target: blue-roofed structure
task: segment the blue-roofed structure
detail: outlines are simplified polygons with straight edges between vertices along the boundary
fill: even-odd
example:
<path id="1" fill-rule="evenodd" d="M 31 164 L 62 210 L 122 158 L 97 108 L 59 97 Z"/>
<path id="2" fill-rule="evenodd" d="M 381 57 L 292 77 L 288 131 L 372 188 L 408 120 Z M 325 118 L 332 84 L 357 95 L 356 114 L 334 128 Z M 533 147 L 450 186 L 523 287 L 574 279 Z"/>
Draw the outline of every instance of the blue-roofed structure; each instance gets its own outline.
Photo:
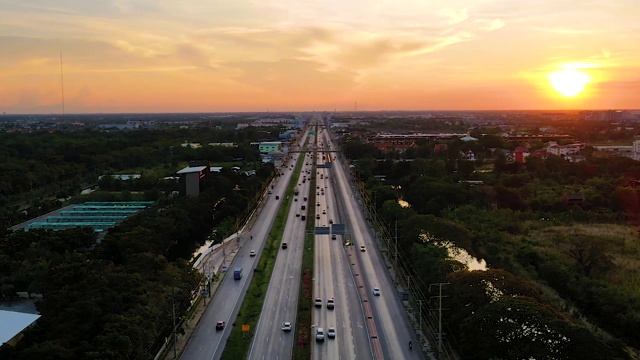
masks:
<path id="1" fill-rule="evenodd" d="M 79 227 L 91 227 L 96 232 L 103 232 L 123 221 L 127 218 L 143 210 L 154 202 L 148 201 L 132 201 L 130 202 L 87 202 L 83 204 L 72 205 L 39 218 L 33 220 L 25 225 L 19 226 L 14 229 L 23 228 L 26 230 L 35 229 L 46 229 L 61 230 Z"/>

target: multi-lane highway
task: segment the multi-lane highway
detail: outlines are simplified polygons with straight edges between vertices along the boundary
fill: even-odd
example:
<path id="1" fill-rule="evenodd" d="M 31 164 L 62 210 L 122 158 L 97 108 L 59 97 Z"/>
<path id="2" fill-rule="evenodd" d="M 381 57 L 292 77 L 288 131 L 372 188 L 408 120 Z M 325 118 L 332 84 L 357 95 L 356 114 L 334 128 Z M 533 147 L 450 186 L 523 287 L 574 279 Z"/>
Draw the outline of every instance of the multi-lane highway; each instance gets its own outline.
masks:
<path id="1" fill-rule="evenodd" d="M 351 273 L 349 261 L 344 251 L 342 235 L 315 235 L 314 262 L 314 299 L 319 298 L 322 305 L 314 308 L 313 317 L 314 329 L 323 328 L 325 335 L 325 342 L 315 342 L 312 359 L 370 359 L 371 355 L 369 342 L 364 324 L 364 319 L 354 282 Z M 332 174 L 332 168 L 318 167 L 316 174 L 316 189 L 317 209 L 316 226 L 321 227 L 330 226 L 332 222 L 336 224 L 344 223 L 345 219 L 340 215 L 338 201 L 342 200 L 337 198 L 333 187 Z M 321 151 L 317 155 L 317 163 L 323 166 L 328 160 L 328 154 Z M 335 329 L 335 338 L 327 337 L 330 326 Z M 334 300 L 334 308 L 330 309 L 327 305 L 330 298 Z M 321 148 L 327 143 L 322 135 L 320 143 Z"/>
<path id="2" fill-rule="evenodd" d="M 365 246 L 366 252 L 357 251 L 359 261 L 362 271 L 363 280 L 370 295 L 373 288 L 378 287 L 381 291 L 381 296 L 368 296 L 368 302 L 371 307 L 376 326 L 377 333 L 385 359 L 422 359 L 422 355 L 418 349 L 409 349 L 409 341 L 418 344 L 395 288 L 387 271 L 386 266 L 362 211 L 350 187 L 342 160 L 336 157 L 333 162 L 333 177 L 336 183 L 338 196 L 343 200 L 343 207 L 351 238 L 358 250 L 361 245 Z"/>
<path id="3" fill-rule="evenodd" d="M 282 241 L 287 243 L 287 248 L 279 251 L 249 354 L 249 359 L 291 359 L 294 340 L 302 254 L 307 221 L 311 221 L 319 228 L 344 223 L 355 248 L 350 248 L 351 257 L 347 256 L 342 235 L 314 235 L 314 248 L 313 298 L 320 298 L 320 306 L 313 308 L 312 359 L 371 359 L 377 354 L 386 359 L 421 359 L 422 355 L 417 348 L 409 350 L 408 341 L 417 342 L 384 262 L 347 179 L 346 164 L 332 153 L 332 167 L 319 166 L 313 174 L 311 154 L 293 155 L 290 164 L 295 164 L 299 156 L 304 156 L 304 164 L 297 185 L 299 193 L 293 200 L 289 211 Z M 182 359 L 219 359 L 230 332 L 228 325 L 234 321 L 251 276 L 282 199 L 274 200 L 277 194 L 284 194 L 292 176 L 293 167 L 289 166 L 274 186 L 251 232 L 254 240 L 243 239 L 244 243 L 230 269 L 241 266 L 245 275 L 239 280 L 234 280 L 232 274 L 225 277 L 202 320 L 200 326 L 183 354 Z M 318 134 L 319 151 L 313 153 L 319 165 L 325 164 L 329 155 L 321 150 L 335 148 L 327 131 L 323 129 Z M 318 327 L 324 330 L 325 338 L 323 342 L 313 342 Z M 227 322 L 225 329 L 216 332 L 215 325 L 220 320 Z M 368 332 L 374 322 L 377 339 L 371 340 Z M 293 328 L 289 333 L 282 330 L 283 322 L 290 322 Z M 373 287 L 380 287 L 381 296 L 372 296 Z M 310 189 L 310 176 L 315 176 L 316 188 Z M 335 329 L 335 337 L 329 338 L 327 333 L 330 327 Z M 372 320 L 365 319 L 365 301 Z M 315 203 L 309 203 L 311 191 L 315 192 Z M 327 307 L 329 298 L 333 300 L 334 308 Z M 258 256 L 250 257 L 250 250 L 255 250 Z M 357 289 L 355 279 L 362 285 L 362 289 Z M 365 245 L 366 251 L 358 251 L 361 245 Z M 304 144 L 306 135 L 298 143 Z M 353 275 L 354 268 L 360 269 Z"/>
<path id="4" fill-rule="evenodd" d="M 181 357 L 186 360 L 206 360 L 219 359 L 231 331 L 231 325 L 234 321 L 251 279 L 253 271 L 261 254 L 262 249 L 283 199 L 276 200 L 277 194 L 284 194 L 292 176 L 293 172 L 290 167 L 284 174 L 277 179 L 273 185 L 272 195 L 265 198 L 266 202 L 258 215 L 253 228 L 237 244 L 242 245 L 229 269 L 230 273 L 226 275 L 217 290 L 201 320 L 197 330 L 191 338 Z M 243 277 L 239 280 L 234 280 L 232 271 L 239 266 L 243 269 Z M 221 330 L 216 330 L 217 321 L 225 321 L 225 327 Z M 289 163 L 295 164 L 300 154 L 295 154 Z M 306 140 L 306 134 L 299 140 L 302 145 Z M 256 251 L 256 256 L 250 256 L 251 249 Z M 254 239 L 246 239 L 250 236 Z"/>
<path id="5" fill-rule="evenodd" d="M 284 230 L 279 253 L 276 260 L 263 307 L 260 319 L 256 327 L 254 337 L 249 354 L 248 359 L 291 359 L 295 334 L 296 317 L 302 256 L 306 226 L 306 221 L 310 221 L 308 213 L 312 210 L 308 200 L 310 181 L 303 181 L 303 177 L 308 177 L 307 173 L 311 168 L 311 156 L 305 154 L 304 165 L 296 187 L 299 193 L 295 195 L 287 217 L 287 223 Z M 284 322 L 291 322 L 291 331 L 282 330 Z M 287 248 L 283 249 L 281 244 L 287 242 Z M 303 215 L 308 220 L 301 220 Z"/>

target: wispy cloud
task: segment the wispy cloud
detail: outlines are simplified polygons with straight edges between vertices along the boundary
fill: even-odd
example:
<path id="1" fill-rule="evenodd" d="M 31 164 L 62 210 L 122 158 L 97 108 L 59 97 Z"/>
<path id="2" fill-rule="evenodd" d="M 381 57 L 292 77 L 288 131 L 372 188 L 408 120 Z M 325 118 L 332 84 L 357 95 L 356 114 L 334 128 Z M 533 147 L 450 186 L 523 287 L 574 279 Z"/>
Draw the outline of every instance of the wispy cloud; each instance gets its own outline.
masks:
<path id="1" fill-rule="evenodd" d="M 623 73 L 614 71 L 623 67 L 637 69 L 640 56 L 640 36 L 634 10 L 639 6 L 636 0 L 582 1 L 579 7 L 572 1 L 540 0 L 523 5 L 516 1 L 492 0 L 351 0 L 347 1 L 309 0 L 181 0 L 108 0 L 104 1 L 62 0 L 54 2 L 39 0 L 0 0 L 0 72 L 3 107 L 25 109 L 32 103 L 39 110 L 56 101 L 59 52 L 63 52 L 69 94 L 79 93 L 77 102 L 106 109 L 113 103 L 134 105 L 139 100 L 152 109 L 154 101 L 168 107 L 177 104 L 198 104 L 203 107 L 226 104 L 246 105 L 259 98 L 261 104 L 269 102 L 299 104 L 318 104 L 314 97 L 321 97 L 328 103 L 356 96 L 364 103 L 369 95 L 372 103 L 390 104 L 401 95 L 419 105 L 420 96 L 437 96 L 427 92 L 415 97 L 404 96 L 418 90 L 427 79 L 449 89 L 443 104 L 454 104 L 456 94 L 470 94 L 481 86 L 514 87 L 504 79 L 524 81 L 519 88 L 524 88 L 543 76 L 545 71 L 566 64 L 597 64 L 591 70 L 603 81 L 616 81 L 624 88 Z M 518 104 L 539 99 L 529 96 L 516 101 L 510 93 L 508 98 Z M 191 94 L 181 98 L 175 93 Z"/>
<path id="2" fill-rule="evenodd" d="M 577 35 L 590 34 L 596 31 L 592 29 L 580 29 L 549 27 L 540 27 L 534 26 L 530 29 L 537 31 L 557 34 L 570 35 Z"/>
<path id="3" fill-rule="evenodd" d="M 469 17 L 468 12 L 468 8 L 464 7 L 459 9 L 449 8 L 441 10 L 439 14 L 447 19 L 448 24 L 452 25 L 460 23 L 468 19 Z"/>
<path id="4" fill-rule="evenodd" d="M 505 24 L 502 20 L 498 19 L 489 20 L 487 19 L 480 19 L 475 21 L 480 25 L 480 29 L 487 31 L 492 31 L 497 30 L 502 28 L 506 25 Z"/>

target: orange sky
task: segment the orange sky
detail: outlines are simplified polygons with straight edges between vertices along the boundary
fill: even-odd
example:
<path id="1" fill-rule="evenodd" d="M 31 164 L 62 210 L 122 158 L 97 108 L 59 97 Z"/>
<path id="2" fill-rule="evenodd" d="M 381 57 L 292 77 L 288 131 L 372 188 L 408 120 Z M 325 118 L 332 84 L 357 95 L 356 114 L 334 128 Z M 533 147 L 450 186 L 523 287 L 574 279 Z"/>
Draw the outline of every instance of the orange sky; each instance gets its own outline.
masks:
<path id="1" fill-rule="evenodd" d="M 130 0 L 85 1 L 0 0 L 0 113 L 61 113 L 60 51 L 63 55 L 65 106 L 66 113 L 265 111 L 324 110 L 352 110 L 357 100 L 358 110 L 485 109 L 607 109 L 640 108 L 640 0 L 542 0 L 532 1 L 510 0 L 302 0 Z M 562 97 L 549 86 L 548 74 L 564 68 L 579 69 L 592 79 L 583 92 L 574 98 Z"/>

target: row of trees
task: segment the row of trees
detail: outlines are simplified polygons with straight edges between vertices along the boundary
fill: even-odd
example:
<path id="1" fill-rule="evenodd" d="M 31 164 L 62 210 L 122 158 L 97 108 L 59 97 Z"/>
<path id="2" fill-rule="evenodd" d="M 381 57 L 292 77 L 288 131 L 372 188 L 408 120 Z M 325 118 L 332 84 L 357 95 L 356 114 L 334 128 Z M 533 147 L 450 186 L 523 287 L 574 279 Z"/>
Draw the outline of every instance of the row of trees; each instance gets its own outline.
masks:
<path id="1" fill-rule="evenodd" d="M 237 131 L 233 130 L 200 129 L 150 130 L 139 130 L 131 132 L 115 132 L 81 131 L 70 133 L 37 133 L 33 134 L 11 133 L 0 133 L 0 168 L 4 171 L 0 181 L 0 227 L 5 228 L 50 211 L 61 205 L 57 200 L 76 194 L 85 186 L 95 184 L 100 175 L 126 172 L 143 174 L 143 178 L 131 183 L 111 182 L 104 180 L 107 189 L 114 190 L 144 191 L 159 187 L 160 191 L 172 190 L 171 185 L 156 182 L 161 177 L 174 176 L 179 164 L 192 160 L 207 159 L 219 162 L 226 162 L 240 159 L 249 164 L 259 163 L 259 152 L 249 143 L 277 137 L 279 129 L 264 131 L 253 128 Z M 195 149 L 180 146 L 186 139 L 193 142 L 202 142 L 203 148 Z M 212 142 L 235 142 L 238 147 L 218 147 L 206 146 Z"/>
<path id="2" fill-rule="evenodd" d="M 159 180 L 157 170 L 146 171 L 153 174 L 131 184 L 129 190 L 142 192 L 114 191 L 115 183 L 105 183 L 105 189 L 71 200 L 75 202 L 90 201 L 120 201 L 150 199 L 157 200 L 155 204 L 111 229 L 102 239 L 98 239 L 91 229 L 75 229 L 62 231 L 38 230 L 0 233 L 0 296 L 8 301 L 20 291 L 44 294 L 35 304 L 42 317 L 25 334 L 15 347 L 0 346 L 0 359 L 152 359 L 172 330 L 172 310 L 174 305 L 178 319 L 184 316 L 201 282 L 201 275 L 191 267 L 192 253 L 208 239 L 218 241 L 236 229 L 235 225 L 249 210 L 275 172 L 274 165 L 255 163 L 256 174 L 248 177 L 227 169 L 210 177 L 199 197 L 174 197 L 169 195 L 175 184 L 166 184 Z M 143 131 L 128 133 L 103 133 L 34 135 L 53 151 L 64 149 L 64 144 L 75 144 L 74 152 L 88 151 L 75 159 L 70 165 L 81 168 L 102 157 L 132 156 L 137 153 L 136 166 L 153 166 L 158 164 L 174 173 L 176 169 L 170 165 L 169 143 L 182 142 L 188 134 L 181 131 Z M 181 149 L 172 153 L 180 162 L 200 158 L 204 153 L 216 157 L 207 160 L 220 162 L 239 157 L 252 161 L 258 159 L 258 151 L 245 145 L 216 152 Z M 210 141 L 234 141 L 230 132 L 201 131 L 200 136 L 209 136 Z M 112 172 L 126 171 L 131 164 L 111 164 Z M 91 144 L 97 145 L 109 138 L 108 146 L 94 152 Z M 29 144 L 36 140 L 25 135 L 16 135 Z M 16 149 L 17 139 L 2 145 Z M 253 133 L 251 139 L 264 135 Z M 6 166 L 16 165 L 11 159 Z M 28 146 L 19 150 L 30 151 Z M 20 181 L 10 176 L 10 181 Z M 64 152 L 59 156 L 72 155 Z"/>
<path id="3" fill-rule="evenodd" d="M 96 238 L 92 231 L 81 229 L 62 231 L 18 231 L 0 239 L 0 287 L 4 297 L 23 291 L 42 293 L 45 297 L 37 302 L 37 308 L 42 316 L 14 349 L 8 346 L 0 347 L 0 357 L 10 359 L 151 359 L 171 330 L 171 309 L 175 302 L 178 316 L 182 316 L 188 307 L 193 293 L 198 290 L 200 276 L 190 265 L 191 254 L 211 233 L 214 226 L 225 226 L 248 208 L 256 193 L 261 192 L 267 178 L 258 176 L 236 178 L 219 175 L 214 177 L 208 189 L 198 197 L 166 199 L 115 227 L 93 248 Z M 232 190 L 237 183 L 241 190 Z M 220 237 L 225 236 L 221 228 Z"/>
<path id="4" fill-rule="evenodd" d="M 574 359 L 627 358 L 622 342 L 602 339 L 572 320 L 566 308 L 545 296 L 529 279 L 546 283 L 604 328 L 630 344 L 640 346 L 634 333 L 640 326 L 640 299 L 637 294 L 609 282 L 612 263 L 600 238 L 571 238 L 569 250 L 550 252 L 523 240 L 534 230 L 561 225 L 595 222 L 623 223 L 637 214 L 637 190 L 625 185 L 640 175 L 640 163 L 627 159 L 590 159 L 577 165 L 559 158 L 535 159 L 525 166 L 502 163 L 498 156 L 492 173 L 468 173 L 472 179 L 484 181 L 482 186 L 460 182 L 460 161 L 443 154 L 403 161 L 385 158 L 368 144 L 349 141 L 345 147 L 346 155 L 354 160 L 356 176 L 362 178 L 380 216 L 389 224 L 398 223 L 398 245 L 411 267 L 423 283 L 451 282 L 447 293 L 453 294 L 445 306 L 452 310 L 445 314 L 452 336 L 458 339 L 467 358 L 516 359 L 537 355 L 543 358 Z M 439 245 L 441 241 L 448 241 L 486 259 L 494 271 L 468 272 L 463 265 L 451 259 L 446 249 Z M 565 193 L 583 193 L 587 201 L 580 207 L 570 207 L 561 199 Z M 418 145 L 416 152 L 423 151 L 422 147 L 433 148 L 433 142 Z M 383 183 L 371 175 L 386 175 Z M 409 208 L 399 205 L 400 198 L 409 203 Z"/>

